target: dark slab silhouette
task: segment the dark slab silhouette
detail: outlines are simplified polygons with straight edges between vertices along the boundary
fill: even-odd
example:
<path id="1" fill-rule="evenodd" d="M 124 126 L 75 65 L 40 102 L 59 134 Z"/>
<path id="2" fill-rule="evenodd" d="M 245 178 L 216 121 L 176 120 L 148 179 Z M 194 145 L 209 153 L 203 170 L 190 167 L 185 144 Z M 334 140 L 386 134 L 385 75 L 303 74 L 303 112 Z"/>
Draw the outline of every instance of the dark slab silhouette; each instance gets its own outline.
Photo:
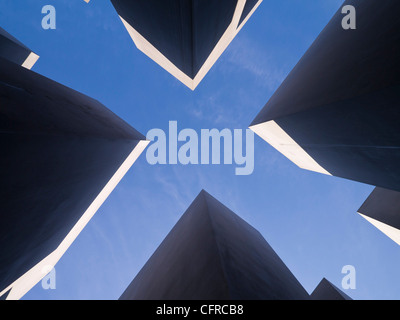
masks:
<path id="1" fill-rule="evenodd" d="M 22 66 L 23 65 L 29 69 L 31 68 L 36 61 L 38 57 L 31 50 L 1 27 L 0 28 L 0 57 L 4 58 Z M 32 61 L 30 62 L 26 60 L 31 56 Z M 23 64 L 26 62 L 26 65 Z"/>
<path id="2" fill-rule="evenodd" d="M 150 57 L 182 81 L 180 77 L 162 60 L 157 57 L 159 52 L 171 63 L 186 75 L 189 79 L 194 80 L 205 63 L 222 38 L 225 37 L 229 43 L 236 36 L 237 30 L 255 7 L 260 1 L 246 0 L 137 0 L 111 0 L 120 17 L 125 20 L 127 29 L 132 28 L 156 50 L 149 50 L 149 45 L 143 45 L 143 41 L 130 31 L 131 36 L 139 48 Z M 190 80 L 184 83 L 194 89 L 199 81 L 192 85 Z M 225 47 L 221 46 L 223 52 Z M 237 11 L 237 20 L 235 14 Z"/>
<path id="3" fill-rule="evenodd" d="M 394 241 L 400 245 L 400 192 L 377 187 L 374 190 L 357 212 L 374 225 Z"/>
<path id="4" fill-rule="evenodd" d="M 1 296 L 0 297 L 0 301 L 2 301 L 6 300 L 8 295 L 11 290 L 12 289 L 9 290 L 4 294 Z"/>
<path id="5" fill-rule="evenodd" d="M 239 23 L 240 26 L 248 16 L 253 9 L 259 2 L 259 0 L 247 0 L 242 14 Z"/>
<path id="6" fill-rule="evenodd" d="M 139 133 L 97 101 L 82 94 L 4 59 L 0 59 L 0 148 L 3 152 L 0 160 L 0 293 L 56 249 L 90 206 L 99 195 L 130 154 L 141 144 L 145 137 Z"/>
<path id="7" fill-rule="evenodd" d="M 319 284 L 316 288 L 311 295 L 311 299 L 314 300 L 354 300 L 351 298 L 326 279 L 324 278 Z"/>
<path id="8" fill-rule="evenodd" d="M 400 1 L 348 0 L 343 5 L 352 5 L 356 8 L 357 18 L 357 30 L 343 30 L 341 21 L 345 15 L 339 10 L 252 123 L 252 129 L 300 166 L 316 171 L 322 168 L 329 174 L 389 189 L 400 191 L 400 80 Z M 279 127 L 282 131 L 277 139 L 270 129 L 272 125 L 276 133 Z M 287 144 L 288 136 L 293 140 Z"/>
<path id="9" fill-rule="evenodd" d="M 219 300 L 242 299 L 288 300 L 295 299 L 308 299 L 309 295 L 259 232 L 206 192 L 202 191 L 122 295 L 120 300 L 181 300 Z"/>

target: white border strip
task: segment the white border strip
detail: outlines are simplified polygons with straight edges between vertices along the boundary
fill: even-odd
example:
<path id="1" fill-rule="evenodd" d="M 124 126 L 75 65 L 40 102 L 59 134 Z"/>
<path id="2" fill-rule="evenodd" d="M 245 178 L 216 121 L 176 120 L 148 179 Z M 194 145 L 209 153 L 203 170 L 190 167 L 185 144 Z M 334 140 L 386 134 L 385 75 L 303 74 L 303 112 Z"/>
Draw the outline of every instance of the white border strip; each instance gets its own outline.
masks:
<path id="1" fill-rule="evenodd" d="M 179 69 L 148 41 L 127 22 L 120 15 L 120 18 L 138 49 L 141 51 L 167 71 L 184 84 L 191 89 L 194 90 L 202 80 L 238 33 L 238 25 L 245 6 L 246 0 L 238 0 L 234 15 L 231 23 L 197 74 L 194 79 L 192 79 Z"/>
<path id="2" fill-rule="evenodd" d="M 35 64 L 38 61 L 39 57 L 38 55 L 33 52 L 31 52 L 22 65 L 22 67 L 23 67 L 30 70 Z"/>
<path id="3" fill-rule="evenodd" d="M 240 25 L 237 29 L 237 35 L 243 27 L 254 13 L 260 5 L 261 4 L 263 0 L 259 0 L 257 3 L 249 13 L 247 16 Z"/>
<path id="4" fill-rule="evenodd" d="M 359 215 L 365 219 L 388 237 L 399 245 L 400 245 L 400 230 L 389 225 L 362 214 L 363 213 L 357 212 Z"/>
<path id="5" fill-rule="evenodd" d="M 295 141 L 274 121 L 270 121 L 259 124 L 250 127 L 250 129 L 267 142 L 273 147 L 301 168 L 312 171 L 318 172 L 323 174 L 332 175 L 321 166 L 299 145 Z"/>
<path id="6" fill-rule="evenodd" d="M 7 297 L 7 300 L 19 300 L 41 280 L 45 277 L 49 270 L 54 267 L 91 219 L 100 207 L 118 184 L 137 159 L 147 146 L 150 141 L 140 140 L 131 153 L 109 181 L 72 229 L 54 252 L 53 252 L 0 293 L 0 297 L 5 294 L 11 289 L 11 290 Z"/>

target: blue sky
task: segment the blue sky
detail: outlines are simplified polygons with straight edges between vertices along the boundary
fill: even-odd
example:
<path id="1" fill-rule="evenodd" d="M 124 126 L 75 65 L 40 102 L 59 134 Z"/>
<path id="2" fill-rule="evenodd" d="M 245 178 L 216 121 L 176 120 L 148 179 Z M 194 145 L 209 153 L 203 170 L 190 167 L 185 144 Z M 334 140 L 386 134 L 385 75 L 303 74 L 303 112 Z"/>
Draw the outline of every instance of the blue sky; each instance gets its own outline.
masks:
<path id="1" fill-rule="evenodd" d="M 200 191 L 206 190 L 260 231 L 310 294 L 324 276 L 340 288 L 343 275 L 341 271 L 344 265 L 353 265 L 357 272 L 357 289 L 345 292 L 355 299 L 400 299 L 400 280 L 397 275 L 400 264 L 400 251 L 397 245 L 355 213 L 372 190 L 371 186 L 301 170 L 256 135 L 255 140 L 255 170 L 251 176 L 235 176 L 234 165 L 149 165 L 143 154 L 57 265 L 57 290 L 43 290 L 40 283 L 26 295 L 24 299 L 117 299 L 135 276 Z M 109 0 L 93 0 L 88 5 L 82 0 L 2 0 L 0 4 L 0 25 L 41 56 L 33 70 L 63 84 L 97 99 L 143 134 L 154 128 L 167 130 L 169 121 L 178 120 L 178 129 L 191 128 L 196 130 L 218 128 L 243 129 L 247 127 L 341 5 L 342 0 L 265 0 L 254 15 L 194 92 L 187 88 L 138 50 L 134 45 Z M 41 8 L 48 4 L 55 6 L 57 14 L 57 30 L 45 30 L 41 28 Z"/>

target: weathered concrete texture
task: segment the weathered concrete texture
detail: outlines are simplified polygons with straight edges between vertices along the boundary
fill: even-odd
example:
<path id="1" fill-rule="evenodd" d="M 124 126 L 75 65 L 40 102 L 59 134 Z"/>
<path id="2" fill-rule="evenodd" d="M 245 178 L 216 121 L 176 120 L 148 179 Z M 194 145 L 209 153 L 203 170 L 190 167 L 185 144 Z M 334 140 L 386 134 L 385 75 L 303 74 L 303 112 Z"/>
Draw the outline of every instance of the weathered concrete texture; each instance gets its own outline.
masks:
<path id="1" fill-rule="evenodd" d="M 304 166 L 304 158 L 290 152 L 294 150 L 303 150 L 321 167 L 332 175 L 390 189 L 400 191 L 400 102 L 400 1 L 348 0 L 343 5 L 354 5 L 357 13 L 357 30 L 343 30 L 341 21 L 345 15 L 339 10 L 252 123 L 252 127 L 267 141 L 271 134 L 265 124 L 274 122 L 294 141 L 289 145 L 278 142 L 275 147 L 285 154 L 300 166 Z"/>
<path id="2" fill-rule="evenodd" d="M 82 216 L 112 177 L 144 137 L 97 101 L 6 60 L 0 58 L 0 147 L 2 154 L 0 161 L 0 292 L 6 288 L 56 249 Z"/>
<path id="3" fill-rule="evenodd" d="M 225 46 L 235 37 L 238 26 L 250 13 L 259 1 L 245 0 L 117 0 L 111 1 L 119 15 L 125 20 L 127 24 L 137 32 L 140 36 L 130 33 L 138 48 L 182 81 L 164 59 L 159 59 L 159 53 L 186 75 L 190 79 L 194 79 L 222 38 L 226 39 L 225 43 L 219 44 L 221 51 L 216 56 L 216 60 L 225 49 Z M 146 44 L 140 39 L 142 36 L 150 45 Z M 207 68 L 211 68 L 213 61 Z M 156 49 L 150 49 L 151 45 Z M 236 19 L 235 13 L 239 14 Z"/>
<path id="4" fill-rule="evenodd" d="M 10 34 L 6 31 L 0 27 L 0 57 L 4 58 L 17 64 L 22 66 L 28 58 L 32 53 L 32 51 Z M 29 65 L 29 69 L 33 66 Z"/>
<path id="5" fill-rule="evenodd" d="M 324 278 L 319 284 L 316 288 L 311 295 L 311 299 L 314 300 L 352 300 L 352 298 L 351 298 L 326 279 Z"/>
<path id="6" fill-rule="evenodd" d="M 194 201 L 120 298 L 122 300 L 181 300 L 209 300 L 254 299 L 276 300 L 309 299 L 309 295 L 259 232 L 203 190 Z"/>
<path id="7" fill-rule="evenodd" d="M 379 188 L 375 188 L 374 190 L 357 212 L 361 215 L 381 231 L 384 233 L 394 241 L 400 245 L 400 192 Z"/>

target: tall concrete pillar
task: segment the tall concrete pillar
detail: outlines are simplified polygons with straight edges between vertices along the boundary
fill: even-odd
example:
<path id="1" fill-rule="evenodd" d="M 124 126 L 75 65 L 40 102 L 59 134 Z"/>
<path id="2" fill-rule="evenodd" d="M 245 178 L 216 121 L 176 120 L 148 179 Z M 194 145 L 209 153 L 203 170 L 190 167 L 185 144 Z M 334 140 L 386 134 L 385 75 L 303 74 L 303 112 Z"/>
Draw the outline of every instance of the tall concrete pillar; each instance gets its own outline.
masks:
<path id="1" fill-rule="evenodd" d="M 194 90 L 228 46 L 261 3 L 261 0 L 139 0 L 111 0 L 126 28 L 137 47 L 140 50 L 183 83 L 190 88 Z"/>
<path id="2" fill-rule="evenodd" d="M 145 148 L 148 143 L 142 135 L 97 101 L 7 60 L 0 58 L 0 148 L 2 152 L 0 162 L 0 297 L 10 299 L 19 299 L 39 281 L 45 276 L 48 269 L 55 265 Z"/>
<path id="3" fill-rule="evenodd" d="M 309 299 L 309 295 L 259 232 L 206 192 L 202 191 L 191 205 L 122 295 L 120 300 L 234 300 L 239 299 L 276 300 Z"/>
<path id="4" fill-rule="evenodd" d="M 331 283 L 331 282 L 324 278 L 315 289 L 311 295 L 311 299 L 314 300 L 353 300 L 341 290 Z"/>
<path id="5" fill-rule="evenodd" d="M 300 167 L 305 169 L 361 182 L 384 188 L 400 191 L 400 58 L 400 1 L 346 0 L 343 6 L 352 5 L 356 10 L 356 29 L 345 30 L 342 26 L 344 16 L 342 6 L 254 120 L 250 128 L 284 155 Z"/>

